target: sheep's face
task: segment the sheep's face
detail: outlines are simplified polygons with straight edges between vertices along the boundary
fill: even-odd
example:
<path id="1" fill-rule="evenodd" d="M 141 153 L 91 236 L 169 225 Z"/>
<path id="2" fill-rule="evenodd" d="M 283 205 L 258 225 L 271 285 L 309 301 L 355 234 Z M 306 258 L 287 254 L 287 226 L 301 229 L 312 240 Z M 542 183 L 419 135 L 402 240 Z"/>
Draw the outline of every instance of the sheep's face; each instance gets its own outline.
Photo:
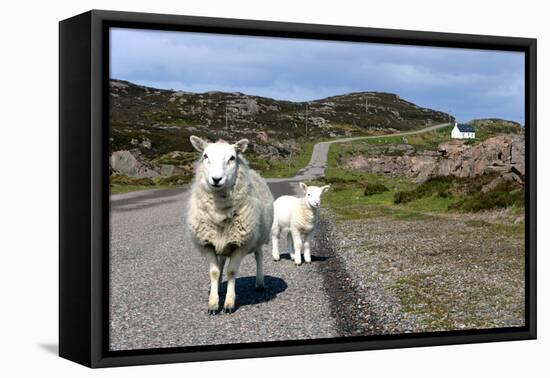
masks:
<path id="1" fill-rule="evenodd" d="M 306 202 L 310 207 L 316 209 L 320 207 L 322 194 L 326 192 L 330 188 L 330 184 L 322 187 L 314 186 L 308 186 L 304 183 L 300 183 L 300 187 L 302 188 Z"/>
<path id="2" fill-rule="evenodd" d="M 191 142 L 195 149 L 203 154 L 199 163 L 199 169 L 202 169 L 202 184 L 209 192 L 216 192 L 233 187 L 237 176 L 238 166 L 238 155 L 246 150 L 248 140 L 244 139 L 232 145 L 224 141 L 219 141 L 215 143 L 209 143 L 195 136 L 191 136 Z"/>

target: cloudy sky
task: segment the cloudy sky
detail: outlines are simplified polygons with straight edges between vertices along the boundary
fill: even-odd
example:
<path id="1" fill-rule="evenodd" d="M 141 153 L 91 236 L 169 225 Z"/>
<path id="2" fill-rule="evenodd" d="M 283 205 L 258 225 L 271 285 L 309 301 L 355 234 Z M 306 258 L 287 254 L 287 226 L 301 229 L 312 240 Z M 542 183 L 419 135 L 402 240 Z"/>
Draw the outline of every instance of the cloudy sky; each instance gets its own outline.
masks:
<path id="1" fill-rule="evenodd" d="M 214 90 L 243 93 L 293 101 L 312 100 L 345 93 L 363 91 L 391 92 L 418 105 L 452 113 L 462 122 L 477 118 L 495 117 L 524 122 L 524 53 L 342 42 L 332 42 L 263 37 L 249 37 L 194 33 L 121 29 L 111 29 L 111 77 L 158 88 L 200 92 Z"/>

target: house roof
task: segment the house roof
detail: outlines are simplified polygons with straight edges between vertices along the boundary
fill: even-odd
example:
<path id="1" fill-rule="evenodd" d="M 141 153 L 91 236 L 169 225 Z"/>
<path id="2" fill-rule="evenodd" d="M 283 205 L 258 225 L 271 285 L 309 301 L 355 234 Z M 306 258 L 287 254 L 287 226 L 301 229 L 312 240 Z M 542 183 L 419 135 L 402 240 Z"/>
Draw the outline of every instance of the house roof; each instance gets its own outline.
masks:
<path id="1" fill-rule="evenodd" d="M 475 132 L 475 130 L 474 128 L 467 124 L 458 124 L 457 126 L 460 132 Z"/>

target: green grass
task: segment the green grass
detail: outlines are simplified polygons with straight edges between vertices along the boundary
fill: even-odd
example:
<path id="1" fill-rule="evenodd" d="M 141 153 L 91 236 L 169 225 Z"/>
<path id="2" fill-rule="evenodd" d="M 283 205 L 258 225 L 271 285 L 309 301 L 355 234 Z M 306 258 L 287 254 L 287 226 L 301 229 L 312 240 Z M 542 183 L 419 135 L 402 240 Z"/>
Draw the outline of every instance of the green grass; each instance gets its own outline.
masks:
<path id="1" fill-rule="evenodd" d="M 472 122 L 472 126 L 476 129 L 476 138 L 474 139 L 474 143 L 478 143 L 496 135 L 506 135 L 517 134 L 521 132 L 521 128 L 518 126 L 505 121 L 500 120 L 496 120 L 493 122 L 487 122 L 487 120 L 477 120 Z"/>
<path id="2" fill-rule="evenodd" d="M 451 133 L 452 127 L 450 126 L 445 127 L 428 132 L 402 136 L 388 136 L 354 141 L 348 144 L 348 146 L 363 149 L 367 149 L 369 145 L 387 145 L 407 143 L 415 147 L 430 148 L 437 147 L 438 144 L 451 140 Z"/>
<path id="3" fill-rule="evenodd" d="M 421 212 L 438 213 L 447 212 L 450 206 L 456 203 L 461 200 L 459 198 L 451 197 L 440 197 L 436 195 L 428 197 L 424 197 L 420 199 L 411 202 L 407 204 L 406 208 L 414 211 Z"/>
<path id="4" fill-rule="evenodd" d="M 510 182 L 502 182 L 493 189 L 487 192 L 483 192 L 481 191 L 464 198 L 449 207 L 452 209 L 468 212 L 475 212 L 499 208 L 519 207 L 524 205 L 524 189 L 518 184 Z"/>
<path id="5" fill-rule="evenodd" d="M 308 164 L 311 157 L 315 142 L 305 142 L 302 146 L 299 154 L 291 158 L 291 162 L 287 163 L 275 160 L 260 159 L 253 156 L 247 156 L 251 167 L 260 173 L 265 178 L 289 178 L 294 176 L 299 170 L 304 168 Z"/>
<path id="6" fill-rule="evenodd" d="M 346 148 L 343 144 L 332 144 L 329 150 L 325 178 L 308 183 L 314 185 L 321 185 L 330 184 L 331 188 L 323 197 L 323 204 L 333 209 L 338 217 L 342 220 L 360 219 L 378 216 L 391 216 L 402 219 L 410 219 L 424 216 L 417 209 L 394 206 L 394 196 L 397 191 L 411 190 L 416 184 L 408 177 L 391 177 L 369 173 L 364 173 L 342 168 L 339 166 L 342 150 Z"/>
<path id="7" fill-rule="evenodd" d="M 323 197 L 323 204 L 333 210 L 339 220 L 348 220 L 368 218 L 381 216 L 407 220 L 423 219 L 447 212 L 473 212 L 504 207 L 510 208 L 518 213 L 523 212 L 523 190 L 519 185 L 510 183 L 498 186 L 493 190 L 486 193 L 481 192 L 482 187 L 492 181 L 495 177 L 490 175 L 473 178 L 440 177 L 431 179 L 421 184 L 415 183 L 413 179 L 403 176 L 394 177 L 345 169 L 339 164 L 344 158 L 348 146 L 343 144 L 333 144 L 330 148 L 324 178 L 308 183 L 314 185 L 331 184 L 331 188 Z M 516 227 L 519 233 L 522 227 Z M 507 231 L 516 232 L 515 228 Z"/>
<path id="8" fill-rule="evenodd" d="M 525 234 L 525 223 L 521 222 L 514 224 L 491 223 L 483 220 L 472 219 L 474 220 L 468 220 L 465 222 L 467 226 L 473 227 L 477 227 L 489 229 L 491 232 L 498 233 L 502 233 L 506 235 L 517 235 L 519 236 Z"/>
<path id="9" fill-rule="evenodd" d="M 400 302 L 403 312 L 413 314 L 419 316 L 419 321 L 430 329 L 452 329 L 453 323 L 451 319 L 448 315 L 449 312 L 447 308 L 446 303 L 438 297 L 443 293 L 435 293 L 439 290 L 434 287 L 431 275 L 421 273 L 417 273 L 398 279 L 392 287 L 395 290 Z"/>
<path id="10" fill-rule="evenodd" d="M 450 176 L 433 178 L 419 185 L 412 190 L 396 192 L 393 199 L 396 204 L 409 204 L 414 208 L 423 209 L 430 211 L 454 210 L 468 212 L 477 212 L 499 208 L 522 207 L 524 202 L 524 191 L 521 185 L 511 182 L 502 182 L 489 191 L 483 192 L 482 188 L 497 177 L 494 175 L 486 175 L 473 178 L 458 178 Z"/>
<path id="11" fill-rule="evenodd" d="M 135 191 L 149 190 L 184 186 L 189 183 L 192 179 L 191 175 L 185 176 L 181 175 L 177 175 L 165 177 L 158 177 L 153 179 L 149 178 L 133 178 L 123 175 L 114 175 L 110 177 L 110 194 L 117 194 Z"/>
<path id="12" fill-rule="evenodd" d="M 156 158 L 155 161 L 158 164 L 176 165 L 177 166 L 182 165 L 191 164 L 200 158 L 200 153 L 195 151 L 191 152 L 177 151 L 173 151 Z"/>
<path id="13" fill-rule="evenodd" d="M 365 184 L 365 188 L 363 194 L 366 196 L 370 196 L 380 194 L 388 191 L 389 190 L 384 184 L 374 182 L 376 183 L 367 183 Z"/>
<path id="14" fill-rule="evenodd" d="M 427 197 L 431 197 L 446 198 L 450 196 L 450 191 L 454 181 L 453 177 L 435 177 L 419 185 L 412 190 L 400 191 L 396 192 L 394 196 L 394 203 L 399 204 L 404 204 Z"/>

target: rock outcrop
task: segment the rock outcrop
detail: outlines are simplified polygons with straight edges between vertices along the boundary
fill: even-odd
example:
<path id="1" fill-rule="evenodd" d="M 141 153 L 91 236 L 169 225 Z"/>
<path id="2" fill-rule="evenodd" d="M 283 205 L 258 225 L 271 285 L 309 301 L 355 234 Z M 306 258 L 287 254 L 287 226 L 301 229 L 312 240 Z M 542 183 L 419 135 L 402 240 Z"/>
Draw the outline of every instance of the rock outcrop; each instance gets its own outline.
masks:
<path id="1" fill-rule="evenodd" d="M 504 135 L 490 138 L 476 145 L 471 145 L 464 141 L 456 141 L 446 142 L 439 145 L 436 152 L 428 150 L 416 152 L 412 146 L 402 145 L 394 145 L 379 155 L 373 156 L 360 155 L 350 158 L 344 162 L 344 166 L 368 172 L 396 175 L 405 175 L 415 177 L 418 182 L 423 182 L 432 177 L 443 176 L 468 177 L 474 177 L 486 174 L 496 174 L 499 180 L 513 180 L 523 184 L 525 177 L 525 147 L 523 135 Z"/>
<path id="2" fill-rule="evenodd" d="M 110 158 L 110 169 L 112 174 L 121 174 L 133 178 L 153 178 L 159 176 L 158 168 L 154 166 L 141 156 L 139 150 L 133 150 L 131 151 L 125 150 L 113 152 Z"/>

